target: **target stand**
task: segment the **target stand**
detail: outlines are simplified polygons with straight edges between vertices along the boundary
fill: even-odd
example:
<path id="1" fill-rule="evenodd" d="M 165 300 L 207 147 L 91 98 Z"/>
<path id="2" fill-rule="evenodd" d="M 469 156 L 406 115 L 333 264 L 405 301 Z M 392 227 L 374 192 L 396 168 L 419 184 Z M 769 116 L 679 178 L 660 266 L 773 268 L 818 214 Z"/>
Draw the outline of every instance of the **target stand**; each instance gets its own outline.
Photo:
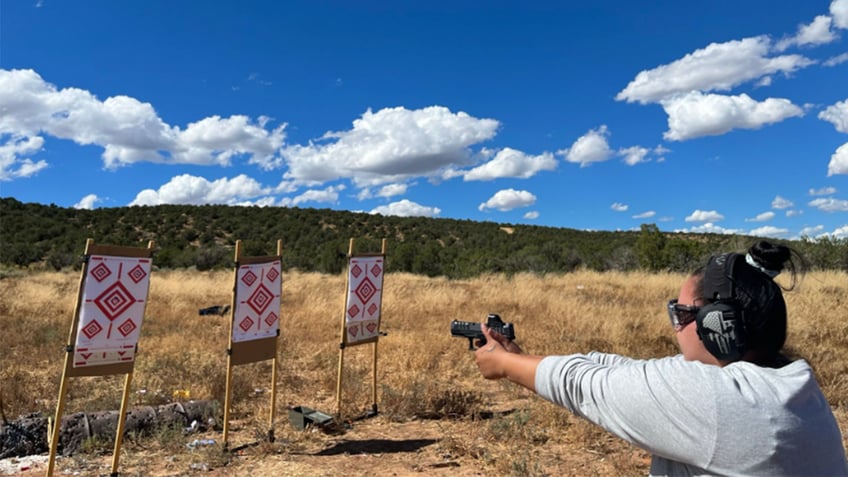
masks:
<path id="1" fill-rule="evenodd" d="M 52 425 L 48 429 L 49 453 L 47 471 L 48 477 L 53 475 L 68 382 L 70 377 L 101 376 L 125 374 L 125 378 L 116 434 L 110 476 L 116 477 L 125 423 L 137 345 L 148 296 L 153 254 L 153 241 L 148 242 L 148 248 L 95 245 L 94 239 L 87 239 L 77 297 L 66 349 L 57 405 Z"/>

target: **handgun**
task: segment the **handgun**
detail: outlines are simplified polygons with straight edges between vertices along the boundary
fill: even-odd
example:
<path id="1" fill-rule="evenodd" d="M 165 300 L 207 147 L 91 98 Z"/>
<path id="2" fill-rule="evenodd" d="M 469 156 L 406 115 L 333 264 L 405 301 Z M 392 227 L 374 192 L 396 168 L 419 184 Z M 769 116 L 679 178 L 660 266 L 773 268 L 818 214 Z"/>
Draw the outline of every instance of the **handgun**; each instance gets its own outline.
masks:
<path id="1" fill-rule="evenodd" d="M 481 347 L 486 343 L 486 339 L 481 329 L 480 323 L 476 322 L 469 322 L 453 320 L 451 324 L 451 335 L 457 337 L 466 337 L 469 341 L 469 350 L 474 350 L 474 341 L 479 339 Z M 514 327 L 512 323 L 504 323 L 498 314 L 490 313 L 487 317 L 486 325 L 489 329 L 498 333 L 511 340 L 515 340 Z"/>

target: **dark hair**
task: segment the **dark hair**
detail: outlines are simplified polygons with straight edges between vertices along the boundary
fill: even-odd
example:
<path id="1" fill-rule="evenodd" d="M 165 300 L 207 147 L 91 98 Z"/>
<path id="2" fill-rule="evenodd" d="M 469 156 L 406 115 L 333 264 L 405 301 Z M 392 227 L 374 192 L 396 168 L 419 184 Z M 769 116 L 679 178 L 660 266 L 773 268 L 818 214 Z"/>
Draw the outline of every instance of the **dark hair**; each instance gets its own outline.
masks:
<path id="1" fill-rule="evenodd" d="M 775 363 L 785 342 L 787 333 L 787 311 L 782 291 L 794 289 L 805 262 L 798 252 L 785 245 L 777 244 L 764 240 L 760 240 L 749 247 L 746 254 L 738 254 L 732 269 L 726 278 L 732 282 L 735 298 L 742 310 L 742 321 L 747 339 L 747 349 L 756 351 L 760 355 L 758 360 L 768 363 Z M 699 278 L 696 293 L 704 303 L 712 303 L 713 296 L 704 296 L 704 266 L 693 274 Z M 790 273 L 791 280 L 789 286 L 783 286 L 774 281 L 774 277 L 786 270 Z"/>

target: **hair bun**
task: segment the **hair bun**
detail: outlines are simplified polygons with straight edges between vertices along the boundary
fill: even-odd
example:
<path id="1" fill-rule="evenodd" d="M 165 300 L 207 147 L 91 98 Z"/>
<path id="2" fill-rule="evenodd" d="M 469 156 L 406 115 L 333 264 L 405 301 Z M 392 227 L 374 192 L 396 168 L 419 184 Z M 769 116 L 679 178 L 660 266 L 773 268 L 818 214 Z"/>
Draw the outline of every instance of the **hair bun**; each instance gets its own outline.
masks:
<path id="1" fill-rule="evenodd" d="M 773 244 L 767 241 L 761 240 L 750 247 L 746 256 L 746 260 L 749 264 L 758 269 L 767 275 L 773 278 L 779 274 L 784 268 L 784 264 L 791 259 L 791 251 L 788 247 L 781 245 Z"/>

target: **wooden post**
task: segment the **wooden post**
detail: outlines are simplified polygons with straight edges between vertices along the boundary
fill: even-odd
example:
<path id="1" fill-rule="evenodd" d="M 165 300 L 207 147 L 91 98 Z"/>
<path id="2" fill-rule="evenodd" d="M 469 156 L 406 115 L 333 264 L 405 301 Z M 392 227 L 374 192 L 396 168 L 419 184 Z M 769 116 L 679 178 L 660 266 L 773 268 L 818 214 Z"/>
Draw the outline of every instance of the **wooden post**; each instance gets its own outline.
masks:
<path id="1" fill-rule="evenodd" d="M 270 413 L 269 420 L 269 431 L 268 436 L 269 442 L 275 442 L 274 427 L 276 404 L 276 389 L 278 365 L 277 347 L 275 343 L 275 349 L 272 364 L 271 391 Z M 282 241 L 280 238 L 277 242 L 277 256 L 282 260 Z M 281 263 L 281 271 L 282 269 L 282 262 Z M 282 285 L 282 278 L 281 280 L 281 287 Z"/>
<path id="2" fill-rule="evenodd" d="M 337 399 L 336 410 L 337 410 L 336 414 L 339 418 L 341 415 L 342 384 L 344 352 L 346 343 L 346 317 L 347 302 L 349 283 L 349 271 L 345 271 L 345 290 L 343 302 L 343 307 L 341 317 L 341 335 L 339 360 L 338 364 L 337 385 L 337 391 L 336 395 Z M 349 260 L 353 254 L 354 246 L 354 240 L 352 237 L 349 242 L 349 248 L 347 256 L 349 269 Z"/>
<path id="3" fill-rule="evenodd" d="M 223 427 L 223 447 L 226 451 L 228 443 L 229 421 L 232 380 L 232 353 L 233 343 L 232 339 L 235 313 L 237 302 L 237 285 L 239 262 L 241 251 L 241 240 L 237 240 L 235 244 L 234 257 L 234 272 L 232 300 L 230 311 L 230 320 L 227 355 L 227 365 L 225 391 L 224 422 Z"/>

